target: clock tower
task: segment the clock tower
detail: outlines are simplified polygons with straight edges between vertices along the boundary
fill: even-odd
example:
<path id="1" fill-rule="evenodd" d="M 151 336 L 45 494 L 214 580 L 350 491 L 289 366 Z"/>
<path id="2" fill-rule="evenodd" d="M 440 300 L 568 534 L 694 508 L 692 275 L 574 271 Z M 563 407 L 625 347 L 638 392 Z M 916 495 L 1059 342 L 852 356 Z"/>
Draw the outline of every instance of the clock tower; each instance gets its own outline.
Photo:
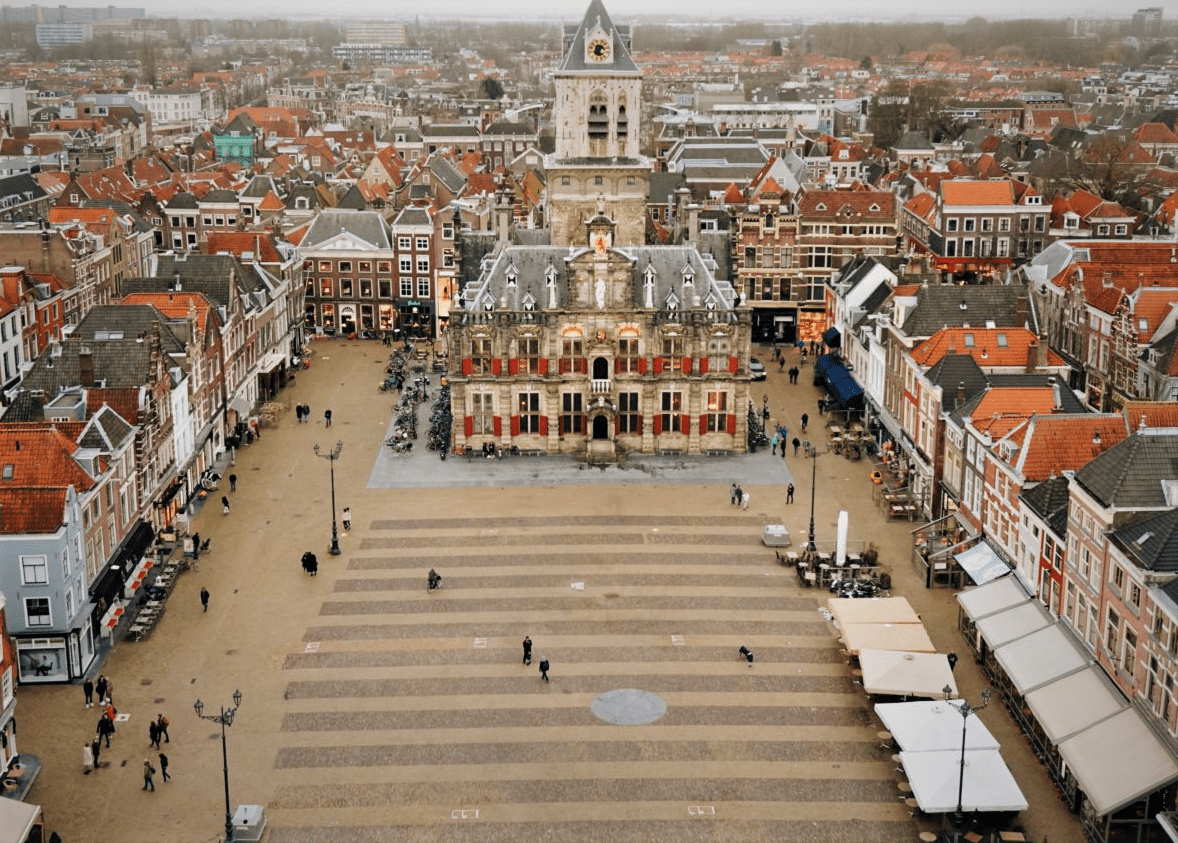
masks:
<path id="1" fill-rule="evenodd" d="M 615 245 L 642 245 L 645 241 L 645 214 L 651 168 L 649 159 L 640 154 L 639 130 L 642 74 L 631 57 L 629 28 L 614 25 L 600 0 L 592 0 L 580 25 L 565 28 L 563 61 L 554 75 L 556 98 L 554 107 L 555 151 L 545 160 L 551 223 L 551 242 L 556 245 L 583 245 L 587 222 L 603 207 L 606 215 L 616 221 Z"/>

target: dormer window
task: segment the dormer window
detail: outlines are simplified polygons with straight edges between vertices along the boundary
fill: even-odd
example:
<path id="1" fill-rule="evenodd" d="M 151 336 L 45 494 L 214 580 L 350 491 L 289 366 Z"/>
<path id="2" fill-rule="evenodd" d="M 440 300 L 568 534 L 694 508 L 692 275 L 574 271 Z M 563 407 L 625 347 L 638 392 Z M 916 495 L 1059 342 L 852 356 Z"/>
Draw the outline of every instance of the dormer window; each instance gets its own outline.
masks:
<path id="1" fill-rule="evenodd" d="M 506 283 L 508 287 L 516 287 L 518 276 L 517 270 L 512 263 L 508 267 L 505 273 Z"/>
<path id="2" fill-rule="evenodd" d="M 0 479 L 7 480 L 12 480 L 14 476 L 14 464 L 5 464 L 0 475 Z"/>
<path id="3" fill-rule="evenodd" d="M 828 209 L 825 204 L 820 202 L 815 208 L 816 211 L 824 212 Z"/>
<path id="4" fill-rule="evenodd" d="M 546 270 L 545 275 L 546 286 L 551 287 L 555 286 L 557 274 L 555 268 L 550 262 Z"/>
<path id="5" fill-rule="evenodd" d="M 667 310 L 676 310 L 679 305 L 679 300 L 673 291 L 669 291 L 665 303 Z"/>
<path id="6" fill-rule="evenodd" d="M 524 310 L 530 312 L 535 310 L 535 306 L 536 300 L 530 291 L 523 297 L 523 306 Z"/>

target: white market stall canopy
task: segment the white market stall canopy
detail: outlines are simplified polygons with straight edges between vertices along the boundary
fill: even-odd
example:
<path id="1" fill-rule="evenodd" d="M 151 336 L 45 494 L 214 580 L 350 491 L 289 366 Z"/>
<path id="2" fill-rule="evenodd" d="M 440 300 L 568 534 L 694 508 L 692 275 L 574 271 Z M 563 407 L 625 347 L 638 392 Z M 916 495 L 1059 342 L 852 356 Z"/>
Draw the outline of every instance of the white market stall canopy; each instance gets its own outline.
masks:
<path id="1" fill-rule="evenodd" d="M 966 751 L 964 780 L 962 784 L 962 807 L 964 812 L 1015 812 L 1027 809 L 1028 804 L 1018 785 L 997 749 Z M 929 813 L 947 813 L 955 811 L 957 806 L 961 754 L 959 749 L 955 751 L 923 752 L 900 752 L 901 761 L 912 788 L 912 793 L 922 811 Z"/>
<path id="2" fill-rule="evenodd" d="M 1151 730 L 1139 712 L 1132 708 L 1125 709 L 1058 744 L 1058 750 L 1093 807 L 1096 816 L 1105 816 L 1178 779 L 1178 761 Z"/>
<path id="3" fill-rule="evenodd" d="M 1014 576 L 1007 576 L 992 581 L 986 584 L 957 593 L 957 599 L 966 616 L 975 622 L 981 618 L 1028 601 L 1030 596 Z"/>
<path id="4" fill-rule="evenodd" d="M 1025 702 L 1050 743 L 1054 745 L 1124 709 L 1129 705 L 1124 697 L 1113 685 L 1101 668 L 1094 666 L 1076 672 L 1028 693 L 1025 698 Z"/>
<path id="5" fill-rule="evenodd" d="M 954 556 L 960 567 L 968 573 L 975 583 L 981 585 L 1003 576 L 1011 571 L 1010 567 L 1002 560 L 986 541 L 981 541 L 972 547 Z"/>
<path id="6" fill-rule="evenodd" d="M 0 797 L 0 843 L 25 843 L 30 832 L 36 824 L 41 812 L 40 806 L 26 803 L 17 800 Z"/>
<path id="7" fill-rule="evenodd" d="M 937 752 L 954 750 L 960 755 L 963 719 L 956 707 L 943 700 L 876 704 L 875 711 L 903 753 Z M 965 724 L 966 750 L 997 750 L 1000 744 L 976 714 L 970 716 Z M 953 778 L 956 784 L 956 771 Z"/>
<path id="8" fill-rule="evenodd" d="M 857 655 L 866 649 L 895 650 L 914 652 L 936 653 L 936 649 L 921 623 L 848 623 L 841 626 L 846 649 L 852 654 Z"/>
<path id="9" fill-rule="evenodd" d="M 951 697 L 956 697 L 957 691 L 954 677 L 945 654 L 865 649 L 860 651 L 859 656 L 864 691 L 869 694 L 936 699 L 944 699 L 944 687 L 949 686 Z"/>
<path id="10" fill-rule="evenodd" d="M 1051 625 L 1055 621 L 1038 602 L 1031 601 L 990 615 L 977 621 L 976 628 L 990 649 L 996 649 L 1009 642 Z"/>
<path id="11" fill-rule="evenodd" d="M 828 603 L 833 618 L 841 625 L 848 623 L 922 623 L 919 617 L 905 597 L 891 597 L 889 598 L 829 598 Z"/>
<path id="12" fill-rule="evenodd" d="M 1088 651 L 1079 644 L 1073 635 L 1057 623 L 1010 642 L 994 650 L 994 656 L 1019 694 L 1024 695 L 1038 687 L 1092 664 L 1093 660 Z"/>

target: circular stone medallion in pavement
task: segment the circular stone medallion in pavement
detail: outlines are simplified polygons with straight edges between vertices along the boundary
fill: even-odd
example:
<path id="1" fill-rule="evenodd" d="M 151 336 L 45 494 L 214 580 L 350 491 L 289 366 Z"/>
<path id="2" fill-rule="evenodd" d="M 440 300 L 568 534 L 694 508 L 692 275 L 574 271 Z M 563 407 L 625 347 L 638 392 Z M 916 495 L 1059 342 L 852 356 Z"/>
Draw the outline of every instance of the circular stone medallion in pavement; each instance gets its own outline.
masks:
<path id="1" fill-rule="evenodd" d="M 638 689 L 615 689 L 599 695 L 592 702 L 592 710 L 596 717 L 606 722 L 617 725 L 641 725 L 653 722 L 659 719 L 665 714 L 667 706 L 664 700 L 655 694 Z"/>

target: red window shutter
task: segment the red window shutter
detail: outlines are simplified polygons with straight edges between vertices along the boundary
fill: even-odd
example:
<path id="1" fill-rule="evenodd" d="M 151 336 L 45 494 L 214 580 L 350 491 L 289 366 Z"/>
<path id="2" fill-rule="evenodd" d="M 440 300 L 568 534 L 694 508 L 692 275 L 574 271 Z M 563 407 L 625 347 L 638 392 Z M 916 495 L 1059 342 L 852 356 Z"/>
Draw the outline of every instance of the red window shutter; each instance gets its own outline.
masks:
<path id="1" fill-rule="evenodd" d="M 661 432 L 661 424 L 662 420 L 661 415 L 655 414 L 653 421 L 653 431 L 655 435 L 659 435 Z"/>
<path id="2" fill-rule="evenodd" d="M 707 416 L 702 414 L 699 418 L 699 432 L 701 435 L 707 433 Z"/>
<path id="3" fill-rule="evenodd" d="M 699 374 L 707 374 L 709 370 L 709 359 L 706 357 L 700 357 L 699 360 Z"/>
<path id="4" fill-rule="evenodd" d="M 465 375 L 470 375 L 472 372 L 472 358 L 463 358 L 462 363 L 462 373 Z"/>
<path id="5" fill-rule="evenodd" d="M 579 372 L 582 374 L 587 374 L 587 358 L 581 357 L 583 358 L 579 358 Z"/>
<path id="6" fill-rule="evenodd" d="M 539 361 L 538 374 L 548 374 L 548 358 L 541 358 Z"/>
<path id="7" fill-rule="evenodd" d="M 583 414 L 581 417 L 581 430 L 583 435 L 588 435 L 587 418 L 587 414 Z"/>
<path id="8" fill-rule="evenodd" d="M 558 359 L 558 371 L 561 375 L 568 372 L 568 359 L 563 357 Z"/>
<path id="9" fill-rule="evenodd" d="M 464 417 L 464 435 L 470 438 L 473 434 L 473 417 L 468 415 Z"/>
<path id="10" fill-rule="evenodd" d="M 548 420 L 546 416 L 541 416 L 539 420 L 540 435 L 545 436 L 548 434 Z"/>
<path id="11" fill-rule="evenodd" d="M 622 433 L 621 428 L 621 417 L 619 416 L 615 418 L 615 435 L 619 435 Z"/>
<path id="12" fill-rule="evenodd" d="M 727 417 L 727 433 L 734 436 L 736 432 L 736 414 L 729 414 Z"/>
<path id="13" fill-rule="evenodd" d="M 645 374 L 647 370 L 646 358 L 644 357 L 638 359 L 638 368 L 639 374 Z"/>
<path id="14" fill-rule="evenodd" d="M 684 374 L 690 374 L 692 369 L 691 364 L 691 356 L 686 356 L 682 358 L 682 370 Z"/>
<path id="15" fill-rule="evenodd" d="M 493 375 L 500 375 L 502 372 L 502 360 L 497 357 L 492 359 L 491 371 Z"/>
<path id="16" fill-rule="evenodd" d="M 739 359 L 735 356 L 731 356 L 729 359 L 729 373 L 736 373 L 739 369 Z"/>
<path id="17" fill-rule="evenodd" d="M 496 416 L 493 419 L 493 434 L 497 437 L 502 436 L 502 421 L 500 417 Z"/>
<path id="18" fill-rule="evenodd" d="M 558 435 L 563 436 L 566 431 L 564 429 L 564 416 L 558 416 Z"/>
<path id="19" fill-rule="evenodd" d="M 654 373 L 658 374 L 662 373 L 663 369 L 663 358 L 659 357 L 655 357 L 653 361 L 654 365 Z"/>
<path id="20" fill-rule="evenodd" d="M 520 435 L 520 417 L 517 415 L 512 415 L 510 421 L 512 438 Z"/>
<path id="21" fill-rule="evenodd" d="M 514 357 L 509 358 L 508 364 L 508 368 L 509 374 L 513 375 L 518 374 L 519 370 L 519 359 Z"/>
<path id="22" fill-rule="evenodd" d="M 615 359 L 615 364 L 614 369 L 615 375 L 621 372 L 621 359 Z"/>
<path id="23" fill-rule="evenodd" d="M 636 433 L 641 434 L 643 430 L 643 420 L 640 415 L 637 420 L 637 429 Z"/>

